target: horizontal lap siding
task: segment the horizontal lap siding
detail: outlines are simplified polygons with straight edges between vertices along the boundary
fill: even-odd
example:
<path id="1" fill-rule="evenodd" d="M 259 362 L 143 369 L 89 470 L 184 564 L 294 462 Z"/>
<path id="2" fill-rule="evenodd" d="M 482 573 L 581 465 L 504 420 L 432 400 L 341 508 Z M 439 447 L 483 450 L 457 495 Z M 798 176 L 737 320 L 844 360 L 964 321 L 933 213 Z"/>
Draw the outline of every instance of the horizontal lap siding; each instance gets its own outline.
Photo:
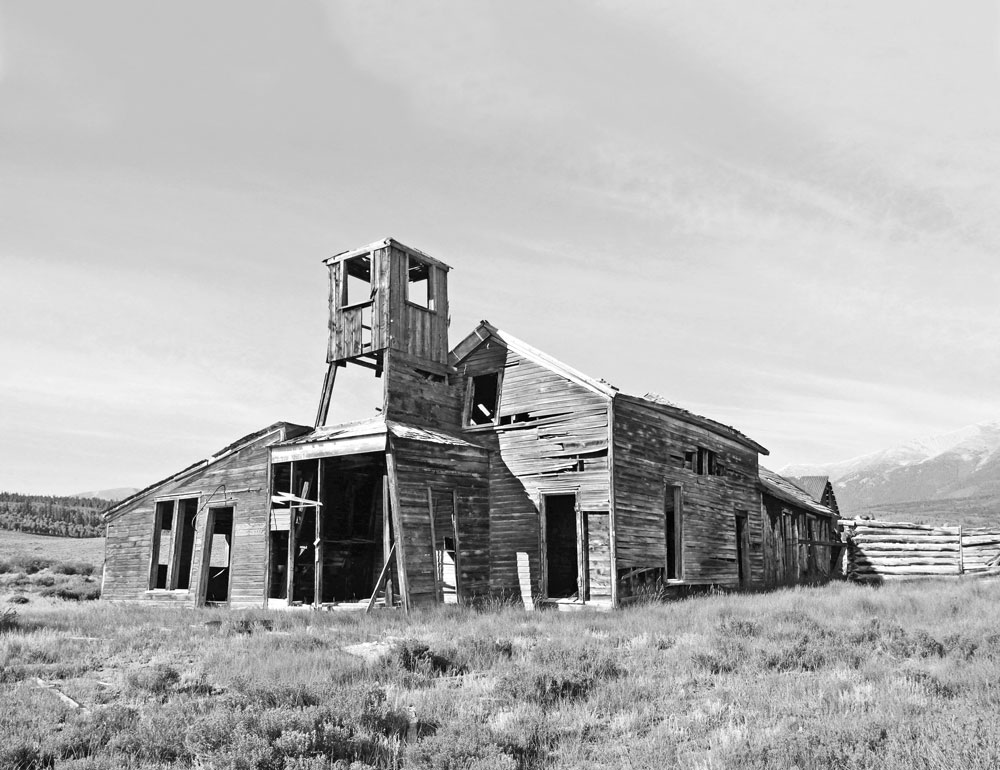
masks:
<path id="1" fill-rule="evenodd" d="M 434 603 L 434 558 L 431 538 L 428 487 L 439 493 L 455 489 L 458 499 L 457 516 L 459 541 L 460 589 L 464 599 L 486 594 L 489 586 L 489 457 L 487 451 L 482 449 L 395 438 L 392 444 L 396 471 L 406 559 L 407 578 L 411 601 L 415 607 Z M 440 539 L 443 533 L 435 532 L 436 537 Z"/>
<path id="2" fill-rule="evenodd" d="M 428 428 L 455 431 L 461 428 L 464 391 L 460 383 L 435 382 L 418 373 L 421 365 L 419 360 L 399 351 L 391 350 L 386 352 L 384 378 L 386 390 L 385 415 L 387 419 L 401 421 Z"/>
<path id="3" fill-rule="evenodd" d="M 228 503 L 234 506 L 234 533 L 231 547 L 230 596 L 234 604 L 259 606 L 263 605 L 266 556 L 267 484 L 267 446 L 281 437 L 274 433 L 185 479 L 167 484 L 137 502 L 129 510 L 107 523 L 106 570 L 103 597 L 112 600 L 141 600 L 153 602 L 181 602 L 195 605 L 202 562 L 202 552 L 209 505 Z M 156 499 L 167 497 L 199 497 L 192 563 L 191 589 L 187 592 L 165 593 L 147 593 Z"/>
<path id="4" fill-rule="evenodd" d="M 491 522 L 490 530 L 491 588 L 495 593 L 520 593 L 516 557 L 518 551 L 528 554 L 534 590 L 540 590 L 539 514 L 538 505 L 541 493 L 577 492 L 581 509 L 595 522 L 609 511 L 610 479 L 608 460 L 608 399 L 521 355 L 491 337 L 456 365 L 463 378 L 503 370 L 497 419 L 527 415 L 527 419 L 473 434 L 496 451 L 490 468 Z M 604 580 L 600 570 L 610 571 L 610 552 L 607 527 L 597 526 L 588 533 L 592 579 Z M 603 583 L 590 589 L 604 591 Z"/>
<path id="5" fill-rule="evenodd" d="M 708 429 L 647 407 L 636 399 L 618 395 L 615 400 L 615 429 L 614 446 L 616 553 L 618 569 L 662 567 L 666 558 L 664 496 L 666 484 L 682 486 L 682 568 L 685 581 L 736 583 L 738 578 L 735 514 L 739 509 L 748 513 L 751 577 L 754 583 L 763 579 L 761 516 L 757 486 L 757 452 Z M 717 476 L 699 475 L 680 466 L 674 458 L 699 447 L 714 451 L 725 474 Z"/>

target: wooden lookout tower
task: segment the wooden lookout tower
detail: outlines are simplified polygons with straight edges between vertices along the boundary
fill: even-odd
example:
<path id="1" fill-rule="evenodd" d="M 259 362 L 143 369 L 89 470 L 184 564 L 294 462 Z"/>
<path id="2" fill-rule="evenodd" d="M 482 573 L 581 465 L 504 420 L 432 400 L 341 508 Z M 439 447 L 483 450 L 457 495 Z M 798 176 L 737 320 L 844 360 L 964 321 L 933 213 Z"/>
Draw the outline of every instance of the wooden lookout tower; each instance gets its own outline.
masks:
<path id="1" fill-rule="evenodd" d="M 384 377 L 383 414 L 390 417 L 391 403 L 388 397 L 393 388 L 395 377 L 417 374 L 427 380 L 444 382 L 448 374 L 448 301 L 447 276 L 450 266 L 420 251 L 388 238 L 367 246 L 338 254 L 325 260 L 329 273 L 329 339 L 327 355 L 328 368 L 315 423 L 317 428 L 325 424 L 338 368 L 353 364 L 373 369 L 377 377 Z"/>

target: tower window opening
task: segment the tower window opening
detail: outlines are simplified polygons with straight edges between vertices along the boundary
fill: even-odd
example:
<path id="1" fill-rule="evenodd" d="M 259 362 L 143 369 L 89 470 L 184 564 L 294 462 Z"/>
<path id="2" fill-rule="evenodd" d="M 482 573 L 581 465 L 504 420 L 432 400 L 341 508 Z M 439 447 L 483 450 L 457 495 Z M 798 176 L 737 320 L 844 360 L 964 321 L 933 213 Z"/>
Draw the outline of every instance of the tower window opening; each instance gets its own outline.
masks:
<path id="1" fill-rule="evenodd" d="M 365 254 L 347 259 L 343 262 L 344 272 L 342 306 L 346 307 L 371 302 L 373 288 L 372 279 L 372 263 L 370 255 Z"/>
<path id="2" fill-rule="evenodd" d="M 432 274 L 433 269 L 431 265 L 418 259 L 409 254 L 408 258 L 407 281 L 407 301 L 417 306 L 431 310 L 435 310 L 435 299 L 433 291 Z"/>

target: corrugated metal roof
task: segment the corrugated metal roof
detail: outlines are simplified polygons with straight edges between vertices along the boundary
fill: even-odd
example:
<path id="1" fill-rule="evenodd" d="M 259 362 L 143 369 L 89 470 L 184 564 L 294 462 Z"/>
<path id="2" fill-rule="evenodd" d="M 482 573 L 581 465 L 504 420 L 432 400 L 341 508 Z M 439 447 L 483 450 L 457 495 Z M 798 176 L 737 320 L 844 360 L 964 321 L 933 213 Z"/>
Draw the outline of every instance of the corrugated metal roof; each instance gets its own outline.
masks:
<path id="1" fill-rule="evenodd" d="M 816 502 L 821 502 L 829 480 L 829 476 L 803 476 L 799 477 L 787 477 L 788 480 L 807 492 Z"/>
<path id="2" fill-rule="evenodd" d="M 380 416 L 370 419 L 337 425 L 320 427 L 304 435 L 275 444 L 274 447 L 280 447 L 372 437 L 389 434 L 399 438 L 460 446 L 480 447 L 459 437 L 439 430 L 435 430 L 393 420 L 387 420 Z"/>

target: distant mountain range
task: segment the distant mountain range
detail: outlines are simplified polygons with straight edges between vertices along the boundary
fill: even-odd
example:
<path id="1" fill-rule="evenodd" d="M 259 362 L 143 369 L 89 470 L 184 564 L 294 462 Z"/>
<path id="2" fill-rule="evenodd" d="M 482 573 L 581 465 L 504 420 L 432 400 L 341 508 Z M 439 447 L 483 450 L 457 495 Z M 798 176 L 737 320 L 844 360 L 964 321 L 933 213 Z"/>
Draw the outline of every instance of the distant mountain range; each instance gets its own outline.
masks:
<path id="1" fill-rule="evenodd" d="M 791 465 L 780 471 L 785 476 L 827 475 L 831 479 L 842 515 L 849 517 L 867 514 L 880 518 L 896 518 L 901 520 L 980 525 L 1000 523 L 1000 420 L 970 426 L 938 436 L 912 440 L 891 448 L 840 462 L 822 465 Z"/>
<path id="2" fill-rule="evenodd" d="M 127 487 L 84 492 L 73 495 L 73 497 L 82 498 L 96 498 L 113 502 L 121 500 L 137 492 L 138 488 Z"/>

